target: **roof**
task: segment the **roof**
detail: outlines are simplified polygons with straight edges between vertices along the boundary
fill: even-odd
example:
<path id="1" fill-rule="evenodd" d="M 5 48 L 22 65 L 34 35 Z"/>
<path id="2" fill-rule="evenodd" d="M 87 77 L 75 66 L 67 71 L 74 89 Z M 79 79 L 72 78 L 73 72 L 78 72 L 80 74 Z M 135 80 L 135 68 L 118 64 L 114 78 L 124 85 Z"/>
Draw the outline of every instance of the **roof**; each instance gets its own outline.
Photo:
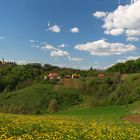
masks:
<path id="1" fill-rule="evenodd" d="M 98 74 L 98 77 L 102 77 L 106 76 L 102 73 Z"/>
<path id="2" fill-rule="evenodd" d="M 80 76 L 80 74 L 72 74 L 72 76 Z"/>
<path id="3" fill-rule="evenodd" d="M 57 77 L 59 75 L 56 73 L 49 73 L 49 75 L 47 76 L 52 77 Z"/>

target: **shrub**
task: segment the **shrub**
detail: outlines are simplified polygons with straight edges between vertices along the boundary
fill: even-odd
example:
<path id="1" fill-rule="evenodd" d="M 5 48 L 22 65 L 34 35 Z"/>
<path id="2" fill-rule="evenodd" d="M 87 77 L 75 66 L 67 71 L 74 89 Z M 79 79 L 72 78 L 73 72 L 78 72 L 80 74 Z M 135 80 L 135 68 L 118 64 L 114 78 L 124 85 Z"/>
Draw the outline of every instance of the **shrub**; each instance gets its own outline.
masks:
<path id="1" fill-rule="evenodd" d="M 51 99 L 49 103 L 47 111 L 50 112 L 57 112 L 59 110 L 58 101 L 55 99 Z"/>

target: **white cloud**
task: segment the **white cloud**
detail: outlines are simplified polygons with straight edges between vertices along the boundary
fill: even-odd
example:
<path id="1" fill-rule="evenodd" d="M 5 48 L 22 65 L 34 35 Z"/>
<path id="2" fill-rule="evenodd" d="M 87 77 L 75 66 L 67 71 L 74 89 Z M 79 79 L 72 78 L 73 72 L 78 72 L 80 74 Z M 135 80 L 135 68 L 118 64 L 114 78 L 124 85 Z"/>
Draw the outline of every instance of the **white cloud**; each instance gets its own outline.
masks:
<path id="1" fill-rule="evenodd" d="M 139 36 L 140 34 L 140 30 L 136 30 L 132 29 L 131 30 L 129 29 L 127 30 L 126 31 L 126 35 L 129 36 Z"/>
<path id="2" fill-rule="evenodd" d="M 92 55 L 102 56 L 117 55 L 123 54 L 128 52 L 132 52 L 136 50 L 136 47 L 135 46 L 130 44 L 126 45 L 122 43 L 110 43 L 105 40 L 97 40 L 99 41 L 88 42 L 85 44 L 79 44 L 75 46 L 75 50 L 76 49 L 80 51 L 84 51 L 88 52 Z"/>
<path id="3" fill-rule="evenodd" d="M 58 51 L 59 49 L 56 48 L 49 44 L 47 44 L 44 46 L 40 48 L 44 50 L 54 51 Z"/>
<path id="4" fill-rule="evenodd" d="M 74 33 L 78 33 L 79 32 L 79 28 L 78 27 L 75 27 L 71 28 L 70 32 Z"/>
<path id="5" fill-rule="evenodd" d="M 61 28 L 57 25 L 56 24 L 54 25 L 50 25 L 50 23 L 48 23 L 48 30 L 56 33 L 60 33 L 61 32 Z"/>
<path id="6" fill-rule="evenodd" d="M 136 0 L 129 5 L 124 5 L 126 6 L 119 5 L 117 9 L 112 12 L 102 12 L 98 11 L 93 14 L 95 17 L 99 18 L 99 17 L 103 19 L 104 23 L 103 28 L 105 29 L 105 33 L 112 35 L 119 35 L 123 34 L 128 37 L 136 37 L 140 36 L 140 0 Z"/>
<path id="7" fill-rule="evenodd" d="M 106 12 L 98 11 L 92 14 L 92 15 L 98 18 L 102 18 L 106 17 L 108 13 Z"/>
<path id="8" fill-rule="evenodd" d="M 30 44 L 31 42 L 31 47 L 34 48 L 40 48 L 40 44 L 39 44 L 38 40 L 29 40 Z"/>
<path id="9" fill-rule="evenodd" d="M 60 49 L 56 48 L 53 46 L 49 44 L 47 44 L 44 46 L 40 48 L 45 51 L 50 51 L 50 56 L 55 57 L 60 57 L 67 56 L 70 54 L 66 51 L 64 51 Z"/>
<path id="10" fill-rule="evenodd" d="M 68 56 L 69 61 L 83 61 L 83 58 L 79 58 L 73 57 Z"/>
<path id="11" fill-rule="evenodd" d="M 126 40 L 130 42 L 139 41 L 139 38 L 137 37 L 127 37 L 127 39 Z"/>
<path id="12" fill-rule="evenodd" d="M 16 60 L 18 61 L 13 61 L 20 65 L 25 65 L 29 63 L 29 61 L 25 60 Z"/>
<path id="13" fill-rule="evenodd" d="M 50 56 L 55 57 L 62 57 L 70 55 L 69 54 L 67 51 L 59 50 L 55 51 L 51 51 L 51 52 Z"/>
<path id="14" fill-rule="evenodd" d="M 15 63 L 19 65 L 24 65 L 34 63 L 38 63 L 42 64 L 42 63 L 38 61 L 24 60 L 16 60 L 10 59 L 12 60 L 7 59 L 7 60 L 4 61 L 11 62 Z"/>
<path id="15" fill-rule="evenodd" d="M 64 48 L 67 47 L 67 44 L 62 44 L 57 46 L 60 48 Z"/>
<path id="16" fill-rule="evenodd" d="M 67 45 L 63 44 L 60 46 L 62 47 L 58 46 L 59 48 L 57 48 L 52 45 L 47 43 L 48 42 L 43 42 L 39 43 L 38 41 L 33 40 L 29 40 L 30 43 L 31 41 L 31 47 L 35 48 L 39 48 L 43 51 L 51 53 L 50 54 L 50 56 L 54 57 L 58 57 L 69 56 L 69 53 L 66 51 L 61 50 L 60 48 L 65 47 Z"/>
<path id="17" fill-rule="evenodd" d="M 128 56 L 130 57 L 126 57 L 122 59 L 120 59 L 116 62 L 118 63 L 124 63 L 129 60 L 138 60 L 136 59 L 140 58 L 140 56 Z"/>
<path id="18" fill-rule="evenodd" d="M 38 41 L 34 40 L 29 40 L 30 43 L 36 43 Z"/>
<path id="19" fill-rule="evenodd" d="M 124 33 L 124 29 L 119 28 L 117 29 L 113 29 L 109 31 L 110 30 L 107 30 L 103 33 L 107 34 L 110 34 L 115 36 L 122 35 L 120 34 Z"/>

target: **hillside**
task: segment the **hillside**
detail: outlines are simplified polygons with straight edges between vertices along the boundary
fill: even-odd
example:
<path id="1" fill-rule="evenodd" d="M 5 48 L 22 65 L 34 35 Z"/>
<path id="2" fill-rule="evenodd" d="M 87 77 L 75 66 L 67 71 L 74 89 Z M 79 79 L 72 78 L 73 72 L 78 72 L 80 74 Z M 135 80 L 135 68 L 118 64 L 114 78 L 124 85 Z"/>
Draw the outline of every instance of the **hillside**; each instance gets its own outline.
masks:
<path id="1" fill-rule="evenodd" d="M 14 63 L 8 63 L 0 66 L 0 88 L 1 92 L 0 97 L 0 112 L 18 113 L 27 114 L 42 114 L 52 112 L 56 112 L 66 110 L 72 110 L 76 108 L 92 108 L 97 106 L 120 105 L 132 104 L 133 103 L 140 100 L 140 89 L 139 85 L 140 81 L 140 73 L 132 72 L 121 73 L 117 68 L 121 64 L 117 64 L 111 68 L 105 71 L 98 71 L 91 69 L 86 71 L 82 70 L 77 70 L 66 68 L 61 68 L 49 65 L 40 66 L 40 64 L 36 64 L 18 65 Z M 61 76 L 60 80 L 56 79 L 52 80 L 48 79 L 48 78 L 44 80 L 44 76 L 53 71 L 57 72 Z M 73 73 L 79 73 L 80 77 L 75 79 L 69 78 L 65 78 L 66 75 L 70 75 Z M 137 67 L 140 60 L 133 61 Z M 98 74 L 102 72 L 103 77 L 99 77 Z M 130 62 L 127 62 L 122 65 L 130 64 Z"/>
<path id="2" fill-rule="evenodd" d="M 13 92 L 11 92 L 3 94 L 0 95 L 0 111 L 3 112 L 15 113 L 30 114 L 40 114 L 48 112 L 48 110 L 51 111 L 57 111 L 61 109 L 66 108 L 70 106 L 75 105 L 81 100 L 79 91 L 75 89 L 67 89 L 63 88 L 56 90 L 54 89 L 54 85 L 50 84 L 33 84 L 35 85 Z M 53 107 L 53 100 L 55 101 L 56 99 L 56 102 Z M 51 104 L 52 102 L 52 106 L 51 108 Z"/>
<path id="3" fill-rule="evenodd" d="M 113 72 L 128 73 L 139 73 L 140 71 L 140 58 L 136 60 L 129 60 L 123 63 L 118 63 L 107 69 L 107 72 Z"/>
<path id="4" fill-rule="evenodd" d="M 99 78 L 95 78 L 78 79 L 73 80 L 67 79 L 69 81 L 62 81 L 65 83 L 49 83 L 47 82 L 35 83 L 32 85 L 25 88 L 10 92 L 0 94 L 0 111 L 3 112 L 15 113 L 30 114 L 42 114 L 50 112 L 55 112 L 65 110 L 72 110 L 76 108 L 91 108 L 97 106 L 120 105 L 132 104 L 133 103 L 140 100 L 140 90 L 139 86 L 140 80 L 140 74 L 128 74 L 122 81 L 118 76 L 118 74 L 115 74 L 111 77 L 106 77 L 101 79 Z M 78 87 L 75 85 L 66 85 L 70 82 L 77 83 Z"/>
<path id="5" fill-rule="evenodd" d="M 44 76 L 48 76 L 49 73 L 54 72 L 58 74 L 59 76 L 59 77 L 63 78 L 67 75 L 71 75 L 70 76 L 74 73 L 77 73 L 81 75 L 81 77 L 91 77 L 96 75 L 97 77 L 98 73 L 96 70 L 81 70 L 69 68 L 62 68 L 55 66 L 54 66 L 47 64 L 41 65 L 43 64 L 35 63 L 23 65 L 19 65 L 15 63 L 5 62 L 4 61 L 4 65 L 0 60 L 0 93 L 13 91 L 28 87 L 29 86 L 33 85 L 34 83 L 38 83 L 43 81 L 44 80 Z M 46 80 L 48 80 L 47 78 Z"/>

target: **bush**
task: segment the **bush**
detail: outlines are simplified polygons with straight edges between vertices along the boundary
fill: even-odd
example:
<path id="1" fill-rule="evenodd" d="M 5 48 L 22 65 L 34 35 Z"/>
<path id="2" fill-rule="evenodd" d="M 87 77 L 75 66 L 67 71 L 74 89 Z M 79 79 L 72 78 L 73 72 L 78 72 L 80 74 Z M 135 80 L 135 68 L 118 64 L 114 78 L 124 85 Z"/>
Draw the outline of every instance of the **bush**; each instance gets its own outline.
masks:
<path id="1" fill-rule="evenodd" d="M 50 112 L 58 112 L 59 108 L 58 101 L 55 99 L 51 99 L 49 103 L 47 111 Z"/>

